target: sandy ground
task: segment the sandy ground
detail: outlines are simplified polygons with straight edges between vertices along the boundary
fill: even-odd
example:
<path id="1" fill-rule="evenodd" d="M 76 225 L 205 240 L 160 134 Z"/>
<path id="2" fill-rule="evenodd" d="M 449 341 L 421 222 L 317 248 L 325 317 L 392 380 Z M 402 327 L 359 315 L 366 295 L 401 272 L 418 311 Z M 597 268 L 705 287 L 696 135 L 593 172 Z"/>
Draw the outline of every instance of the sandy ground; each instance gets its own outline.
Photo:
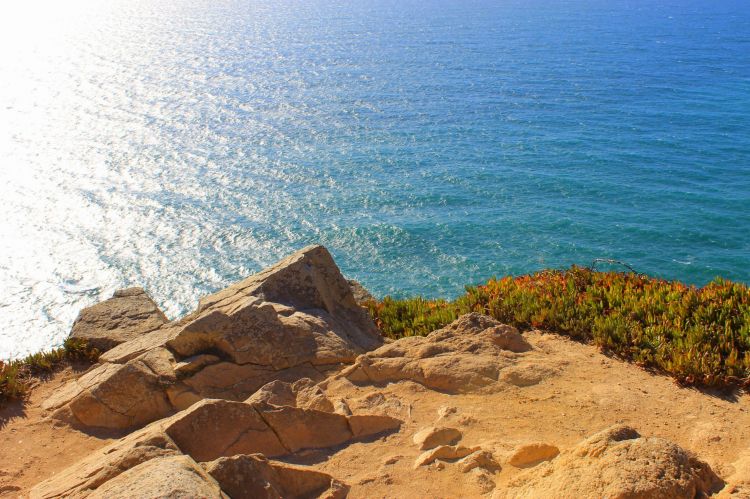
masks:
<path id="1" fill-rule="evenodd" d="M 651 374 L 631 364 L 606 357 L 594 347 L 574 342 L 560 336 L 526 332 L 525 337 L 537 348 L 535 363 L 559 369 L 559 373 L 534 386 L 509 388 L 493 393 L 462 395 L 447 395 L 428 390 L 415 383 L 392 384 L 381 389 L 383 399 L 370 388 L 359 388 L 345 381 L 332 384 L 329 395 L 361 400 L 361 406 L 385 407 L 384 411 L 406 420 L 400 432 L 386 437 L 375 443 L 357 443 L 340 450 L 316 466 L 352 486 L 350 497 L 478 497 L 505 483 L 521 471 L 506 463 L 516 445 L 534 442 L 551 443 L 563 450 L 598 431 L 618 423 L 628 424 L 645 436 L 655 436 L 672 440 L 707 461 L 724 479 L 735 473 L 734 463 L 750 449 L 750 397 L 736 394 L 708 393 L 676 385 L 669 377 Z M 456 427 L 464 433 L 461 444 L 468 446 L 480 445 L 493 453 L 503 467 L 498 473 L 489 475 L 478 470 L 464 474 L 456 464 L 448 462 L 414 469 L 414 462 L 421 452 L 412 441 L 413 434 L 423 427 L 436 424 Z M 455 408 L 457 412 L 439 418 L 440 408 Z M 356 414 L 357 403 L 349 402 Z"/>
<path id="2" fill-rule="evenodd" d="M 8 404 L 0 408 L 0 498 L 23 497 L 23 493 L 37 483 L 50 477 L 86 456 L 93 450 L 105 445 L 119 435 L 102 433 L 90 435 L 76 431 L 64 425 L 46 419 L 40 405 L 48 396 L 72 378 L 81 373 L 71 368 L 66 368 L 49 379 L 38 383 L 32 390 L 27 401 Z"/>
<path id="3" fill-rule="evenodd" d="M 737 463 L 750 449 L 750 396 L 678 387 L 669 377 L 651 374 L 633 365 L 603 356 L 596 348 L 553 335 L 531 332 L 524 335 L 537 350 L 528 358 L 533 364 L 553 369 L 554 373 L 535 386 L 519 387 L 504 385 L 479 394 L 451 395 L 432 391 L 410 381 L 379 387 L 358 387 L 342 379 L 330 382 L 326 391 L 331 398 L 345 398 L 355 414 L 365 411 L 392 415 L 405 421 L 399 432 L 367 442 L 361 442 L 333 450 L 307 452 L 288 461 L 311 465 L 351 485 L 350 497 L 484 497 L 521 471 L 506 462 L 516 445 L 542 441 L 564 450 L 597 431 L 618 423 L 630 424 L 644 436 L 657 436 L 672 440 L 707 461 L 723 479 L 737 472 Z M 115 435 L 88 435 L 44 419 L 38 404 L 75 374 L 68 369 L 36 387 L 27 404 L 13 404 L 0 410 L 0 497 L 22 496 L 31 486 L 83 458 L 92 450 L 109 443 Z M 423 427 L 435 424 L 457 427 L 463 432 L 462 444 L 491 450 L 503 468 L 494 474 L 476 470 L 463 474 L 455 463 L 445 462 L 414 469 L 414 462 L 421 452 L 412 441 L 413 434 Z"/>

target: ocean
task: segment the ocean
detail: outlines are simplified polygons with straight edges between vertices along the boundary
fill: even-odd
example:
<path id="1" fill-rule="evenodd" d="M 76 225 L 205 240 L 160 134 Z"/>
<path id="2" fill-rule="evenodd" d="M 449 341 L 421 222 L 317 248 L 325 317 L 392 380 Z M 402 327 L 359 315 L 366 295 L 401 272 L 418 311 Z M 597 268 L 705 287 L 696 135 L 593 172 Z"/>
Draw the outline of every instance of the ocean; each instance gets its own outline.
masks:
<path id="1" fill-rule="evenodd" d="M 750 283 L 750 3 L 745 0 L 556 0 L 440 1 L 114 0 L 29 0 L 5 5 L 0 32 L 0 358 L 14 357 L 61 344 L 79 310 L 127 286 L 143 286 L 172 319 L 194 308 L 199 297 L 250 274 L 309 243 L 327 245 L 346 275 L 359 280 L 376 295 L 456 297 L 466 285 L 501 275 L 588 264 L 597 257 L 622 260 L 640 272 L 701 285 L 718 276 Z"/>

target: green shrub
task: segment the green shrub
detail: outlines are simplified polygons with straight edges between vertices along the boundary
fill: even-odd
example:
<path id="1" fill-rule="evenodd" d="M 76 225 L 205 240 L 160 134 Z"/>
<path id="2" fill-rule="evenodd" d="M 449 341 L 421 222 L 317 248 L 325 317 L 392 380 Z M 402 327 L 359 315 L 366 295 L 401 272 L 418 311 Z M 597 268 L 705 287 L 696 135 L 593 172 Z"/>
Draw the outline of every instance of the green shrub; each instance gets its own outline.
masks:
<path id="1" fill-rule="evenodd" d="M 0 360 L 0 403 L 9 400 L 22 398 L 28 391 L 29 383 L 33 377 L 50 373 L 68 364 L 72 361 L 82 361 L 95 362 L 99 356 L 99 351 L 89 347 L 85 340 L 68 338 L 61 347 L 47 352 L 36 353 L 19 360 L 4 361 Z"/>
<path id="2" fill-rule="evenodd" d="M 393 338 L 426 334 L 449 323 L 462 314 L 475 311 L 490 315 L 502 322 L 524 329 L 537 328 L 593 343 L 626 359 L 670 374 L 683 383 L 714 385 L 747 383 L 750 376 L 750 291 L 746 285 L 718 279 L 701 288 L 631 273 L 599 272 L 575 266 L 563 271 L 543 271 L 535 274 L 491 279 L 483 285 L 466 288 L 466 293 L 453 301 L 412 298 L 400 300 L 389 298 L 366 304 L 383 335 Z"/>

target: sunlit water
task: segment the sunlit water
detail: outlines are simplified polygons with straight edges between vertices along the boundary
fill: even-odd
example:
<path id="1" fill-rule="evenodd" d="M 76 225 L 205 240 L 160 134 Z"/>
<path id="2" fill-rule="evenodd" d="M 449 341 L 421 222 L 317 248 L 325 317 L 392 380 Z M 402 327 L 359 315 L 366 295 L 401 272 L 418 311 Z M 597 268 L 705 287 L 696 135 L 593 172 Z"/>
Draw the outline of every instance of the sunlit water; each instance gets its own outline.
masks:
<path id="1" fill-rule="evenodd" d="M 329 246 L 345 272 L 378 294 L 455 296 L 464 285 L 495 275 L 587 263 L 598 256 L 625 260 L 641 272 L 703 284 L 717 275 L 750 282 L 750 3 L 743 1 L 514 0 L 485 2 L 365 1 L 27 1 L 4 4 L 0 28 L 0 359 L 60 344 L 80 308 L 109 296 L 118 287 L 142 284 L 172 318 L 192 308 L 200 296 L 244 276 L 311 242 Z"/>

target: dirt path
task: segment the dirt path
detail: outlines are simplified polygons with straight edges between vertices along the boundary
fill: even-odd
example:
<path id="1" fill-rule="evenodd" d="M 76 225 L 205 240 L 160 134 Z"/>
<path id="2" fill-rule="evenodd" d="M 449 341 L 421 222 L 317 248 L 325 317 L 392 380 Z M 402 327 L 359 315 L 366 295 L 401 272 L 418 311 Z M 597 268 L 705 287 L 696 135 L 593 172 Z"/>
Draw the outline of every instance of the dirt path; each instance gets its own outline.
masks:
<path id="1" fill-rule="evenodd" d="M 0 408 L 0 498 L 22 497 L 23 493 L 39 482 L 70 466 L 96 449 L 110 442 L 117 435 L 88 435 L 72 429 L 65 425 L 45 419 L 40 404 L 52 393 L 77 374 L 73 369 L 67 368 L 33 388 L 29 398 L 25 403 L 15 402 Z"/>

